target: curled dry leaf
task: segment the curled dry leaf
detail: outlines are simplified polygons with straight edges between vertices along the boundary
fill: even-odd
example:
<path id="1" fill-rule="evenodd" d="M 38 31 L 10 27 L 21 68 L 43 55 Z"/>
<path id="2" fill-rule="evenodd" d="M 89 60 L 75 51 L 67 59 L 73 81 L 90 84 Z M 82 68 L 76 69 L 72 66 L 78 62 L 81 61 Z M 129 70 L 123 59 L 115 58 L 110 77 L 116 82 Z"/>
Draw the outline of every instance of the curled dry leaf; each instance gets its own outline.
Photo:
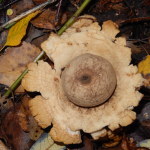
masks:
<path id="1" fill-rule="evenodd" d="M 131 50 L 125 46 L 126 42 L 125 38 L 121 37 L 116 38 L 115 36 L 119 31 L 116 24 L 111 21 L 104 22 L 102 28 L 98 24 L 93 16 L 82 16 L 65 32 L 60 37 L 56 34 L 52 33 L 48 39 L 48 40 L 42 43 L 42 47 L 45 51 L 50 59 L 54 61 L 54 69 L 47 63 L 43 61 L 39 61 L 38 64 L 32 62 L 29 66 L 29 72 L 23 79 L 22 84 L 25 89 L 29 91 L 37 91 L 41 93 L 41 96 L 38 96 L 31 100 L 29 104 L 32 114 L 35 118 L 41 127 L 45 128 L 52 124 L 53 124 L 50 134 L 55 141 L 64 142 L 65 144 L 80 143 L 81 139 L 80 130 L 90 134 L 95 139 L 97 139 L 108 134 L 108 128 L 113 131 L 121 126 L 126 126 L 132 123 L 136 117 L 136 113 L 131 110 L 136 106 L 137 106 L 143 95 L 136 90 L 144 83 L 141 74 L 137 73 L 137 66 L 130 65 L 131 57 Z M 98 103 L 92 107 L 92 104 L 84 106 L 80 103 L 75 103 L 74 96 L 71 97 L 64 89 L 63 82 L 64 82 L 62 77 L 64 72 L 68 72 L 70 80 L 66 83 L 73 95 L 77 92 L 76 97 L 79 100 L 83 96 L 85 104 L 89 102 L 90 97 L 93 102 L 98 101 Z M 103 66 L 103 62 L 100 67 L 98 62 L 101 57 L 107 62 L 107 67 Z M 81 64 L 77 61 L 79 57 L 83 57 L 84 65 Z M 106 96 L 102 89 L 107 89 L 109 94 Z M 74 61 L 78 62 L 78 67 L 74 67 Z M 113 76 L 109 73 L 109 68 L 112 70 Z M 107 76 L 114 79 L 114 82 L 112 79 L 108 81 Z M 102 73 L 98 72 L 101 68 Z M 97 81 L 100 83 L 97 86 Z M 70 73 L 73 77 L 71 79 Z M 95 94 L 96 99 L 93 98 Z M 102 99 L 103 95 L 105 99 Z M 104 81 L 106 81 L 107 85 Z"/>
<path id="2" fill-rule="evenodd" d="M 59 23 L 57 22 L 56 22 L 55 18 L 57 11 L 58 10 L 47 9 L 42 13 L 38 16 L 38 17 L 31 21 L 31 22 L 35 27 L 47 29 L 55 29 L 56 27 L 57 26 L 62 24 L 66 22 L 65 21 L 67 20 L 67 15 L 64 13 L 60 19 Z"/>
<path id="3" fill-rule="evenodd" d="M 23 72 L 26 67 L 26 65 L 30 62 L 32 62 L 35 57 L 40 53 L 40 49 L 29 43 L 23 42 L 21 46 L 12 48 L 7 48 L 5 54 L 0 56 L 0 83 L 3 84 L 10 86 L 18 77 Z M 24 91 L 22 87 L 20 86 L 17 90 L 17 92 L 22 92 Z"/>

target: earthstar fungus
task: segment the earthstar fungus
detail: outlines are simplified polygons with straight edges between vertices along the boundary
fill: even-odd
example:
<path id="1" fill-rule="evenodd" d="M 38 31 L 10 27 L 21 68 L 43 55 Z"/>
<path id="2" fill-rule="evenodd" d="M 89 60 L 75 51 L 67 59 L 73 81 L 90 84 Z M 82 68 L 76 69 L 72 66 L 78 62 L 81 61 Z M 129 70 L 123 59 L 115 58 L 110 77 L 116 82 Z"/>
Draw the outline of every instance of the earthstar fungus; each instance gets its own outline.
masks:
<path id="1" fill-rule="evenodd" d="M 45 128 L 52 124 L 53 125 L 50 131 L 50 135 L 54 140 L 68 144 L 80 143 L 81 141 L 80 129 L 87 133 L 91 134 L 94 139 L 107 135 L 108 129 L 112 131 L 122 126 L 126 126 L 132 123 L 136 116 L 132 109 L 137 106 L 143 95 L 136 90 L 143 84 L 143 79 L 139 73 L 137 73 L 137 66 L 130 65 L 131 57 L 131 50 L 126 46 L 126 40 L 122 37 L 115 37 L 119 31 L 116 24 L 111 21 L 104 22 L 102 28 L 98 24 L 93 16 L 84 15 L 80 17 L 69 29 L 60 36 L 56 34 L 52 33 L 46 41 L 41 44 L 42 48 L 54 63 L 54 70 L 47 62 L 39 61 L 38 64 L 32 63 L 28 66 L 29 70 L 28 74 L 24 78 L 22 82 L 23 87 L 28 91 L 37 91 L 41 93 L 41 96 L 37 96 L 30 101 L 30 108 L 33 115 L 41 127 Z"/>

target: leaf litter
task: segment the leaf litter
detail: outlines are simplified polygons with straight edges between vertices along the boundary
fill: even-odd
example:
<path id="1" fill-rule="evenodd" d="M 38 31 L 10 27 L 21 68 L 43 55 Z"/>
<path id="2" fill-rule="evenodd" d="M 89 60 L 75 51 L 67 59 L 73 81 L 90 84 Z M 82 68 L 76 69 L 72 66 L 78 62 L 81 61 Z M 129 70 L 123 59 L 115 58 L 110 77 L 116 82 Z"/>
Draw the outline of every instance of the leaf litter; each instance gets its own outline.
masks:
<path id="1" fill-rule="evenodd" d="M 24 70 L 29 62 L 32 62 L 35 57 L 40 53 L 40 49 L 33 45 L 24 41 L 20 46 L 16 47 L 9 47 L 7 48 L 5 53 L 0 56 L 1 57 L 0 62 L 0 83 L 5 85 L 10 86 Z M 23 88 L 19 87 L 16 92 L 22 92 L 24 91 Z"/>

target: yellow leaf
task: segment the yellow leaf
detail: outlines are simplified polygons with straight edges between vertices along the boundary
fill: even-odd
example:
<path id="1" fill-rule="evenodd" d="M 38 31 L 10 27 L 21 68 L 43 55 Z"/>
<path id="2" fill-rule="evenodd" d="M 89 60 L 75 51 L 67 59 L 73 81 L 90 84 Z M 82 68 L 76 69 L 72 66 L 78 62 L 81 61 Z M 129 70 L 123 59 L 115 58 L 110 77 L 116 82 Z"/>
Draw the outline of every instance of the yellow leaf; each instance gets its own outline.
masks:
<path id="1" fill-rule="evenodd" d="M 147 55 L 145 59 L 141 61 L 138 65 L 138 71 L 144 75 L 144 76 L 148 74 L 150 74 L 150 55 Z"/>
<path id="2" fill-rule="evenodd" d="M 4 46 L 16 46 L 20 44 L 22 39 L 25 35 L 26 34 L 26 30 L 30 20 L 37 15 L 40 11 L 36 11 L 36 12 L 30 14 L 26 17 L 17 22 L 14 26 L 11 27 L 8 33 L 7 40 Z"/>

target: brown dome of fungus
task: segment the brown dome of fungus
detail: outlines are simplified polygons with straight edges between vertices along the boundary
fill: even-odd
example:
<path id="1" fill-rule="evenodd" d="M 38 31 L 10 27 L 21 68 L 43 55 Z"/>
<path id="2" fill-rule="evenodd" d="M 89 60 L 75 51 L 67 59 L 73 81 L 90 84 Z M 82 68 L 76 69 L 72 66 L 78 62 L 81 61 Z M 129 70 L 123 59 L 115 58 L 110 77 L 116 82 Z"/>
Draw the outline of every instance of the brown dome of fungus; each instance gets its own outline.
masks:
<path id="1" fill-rule="evenodd" d="M 54 63 L 54 69 L 47 62 L 41 61 L 37 63 L 33 63 L 28 66 L 29 72 L 24 78 L 22 82 L 23 87 L 28 91 L 37 91 L 41 93 L 41 95 L 34 98 L 29 102 L 31 112 L 41 127 L 45 128 L 52 124 L 53 125 L 50 131 L 50 135 L 55 141 L 62 142 L 66 144 L 81 143 L 81 136 L 80 131 L 88 133 L 95 139 L 109 134 L 109 130 L 113 131 L 121 126 L 126 126 L 132 123 L 135 118 L 136 120 L 136 114 L 132 109 L 137 106 L 143 95 L 137 91 L 143 83 L 143 79 L 141 74 L 137 73 L 137 67 L 130 64 L 131 58 L 131 52 L 130 48 L 126 47 L 126 40 L 122 37 L 116 37 L 116 35 L 119 31 L 116 24 L 111 21 L 103 22 L 102 29 L 92 16 L 81 16 L 75 23 L 60 36 L 56 34 L 52 33 L 46 41 L 42 43 L 41 47 L 45 51 L 47 55 Z M 94 94 L 89 93 L 97 86 L 101 94 L 101 89 L 108 90 L 110 94 L 104 96 L 106 101 L 108 95 L 108 102 L 99 105 L 95 104 L 96 99 L 92 98 L 92 105 L 96 107 L 87 108 L 76 105 L 69 100 L 75 98 L 68 98 L 73 90 L 70 84 L 70 92 L 63 89 L 63 86 L 68 86 L 68 82 L 72 82 L 73 78 L 77 81 L 76 96 L 77 98 L 80 92 L 80 100 L 84 93 L 83 89 L 87 90 L 90 89 L 84 100 L 88 97 L 88 94 L 94 96 Z M 103 63 L 107 63 L 110 65 L 104 65 L 104 71 L 102 79 L 107 81 L 104 84 L 97 75 L 92 75 L 101 67 L 93 64 L 99 64 L 97 58 L 108 60 Z M 90 68 L 83 70 L 82 66 L 88 63 L 92 64 Z M 88 56 L 92 57 L 92 60 L 85 61 L 80 58 Z M 68 73 L 74 75 L 71 79 L 65 77 Z M 75 70 L 67 64 L 76 66 L 77 72 L 74 73 Z M 114 84 L 112 90 L 110 91 L 109 85 L 111 86 L 111 81 Z M 82 63 L 79 67 L 79 61 L 74 61 L 77 59 L 81 59 Z M 96 86 L 90 87 L 89 84 L 96 83 Z M 99 94 L 94 90 L 95 96 L 98 98 Z M 81 87 L 84 87 L 81 92 L 79 91 Z M 89 102 L 85 104 L 89 107 Z M 107 71 L 109 75 L 106 78 Z M 63 73 L 63 68 L 66 68 Z M 107 70 L 108 66 L 111 67 Z M 85 70 L 86 73 L 82 74 Z M 117 85 L 115 86 L 117 79 Z M 66 78 L 64 81 L 63 78 Z M 112 73 L 114 69 L 114 73 Z M 110 84 L 106 85 L 106 83 Z"/>
<path id="2" fill-rule="evenodd" d="M 70 101 L 79 106 L 86 107 L 91 107 L 99 105 L 105 102 L 112 94 L 115 88 L 116 84 L 116 77 L 115 72 L 111 64 L 105 59 L 99 56 L 98 56 L 91 54 L 83 54 L 73 59 L 66 67 L 61 76 L 63 89 L 66 95 Z"/>

